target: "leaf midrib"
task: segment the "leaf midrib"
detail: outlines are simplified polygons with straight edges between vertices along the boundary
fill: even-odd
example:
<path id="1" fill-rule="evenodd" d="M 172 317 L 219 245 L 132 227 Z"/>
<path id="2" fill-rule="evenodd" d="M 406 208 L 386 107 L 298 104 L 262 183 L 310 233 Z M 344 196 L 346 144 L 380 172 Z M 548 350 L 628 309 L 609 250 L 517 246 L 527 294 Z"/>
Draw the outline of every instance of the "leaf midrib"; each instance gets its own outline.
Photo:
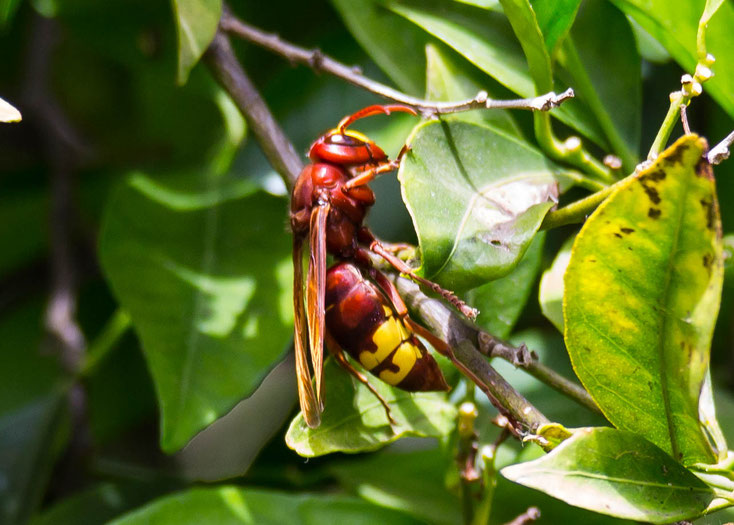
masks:
<path id="1" fill-rule="evenodd" d="M 684 214 L 687 191 L 690 185 L 686 177 L 679 177 L 686 182 L 681 181 L 677 202 L 683 204 L 675 207 L 677 212 L 674 234 L 664 278 L 664 283 L 661 300 L 665 310 L 661 312 L 661 336 L 658 340 L 658 351 L 660 363 L 661 383 L 661 391 L 673 458 L 679 459 L 680 450 L 674 426 L 673 416 L 668 385 L 668 365 L 666 357 L 666 348 L 668 324 L 670 315 L 668 311 L 671 278 L 680 239 L 681 229 Z"/>

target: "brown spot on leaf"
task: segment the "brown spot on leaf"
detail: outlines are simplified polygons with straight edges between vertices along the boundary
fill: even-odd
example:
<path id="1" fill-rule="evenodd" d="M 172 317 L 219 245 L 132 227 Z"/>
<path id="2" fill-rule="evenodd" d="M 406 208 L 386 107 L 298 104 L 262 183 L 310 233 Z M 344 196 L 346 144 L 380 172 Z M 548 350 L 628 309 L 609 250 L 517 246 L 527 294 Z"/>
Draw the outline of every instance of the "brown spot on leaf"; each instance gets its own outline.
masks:
<path id="1" fill-rule="evenodd" d="M 680 163 L 682 162 L 682 158 L 688 148 L 688 144 L 682 144 L 673 150 L 666 156 L 665 160 L 671 164 Z"/>
<path id="2" fill-rule="evenodd" d="M 703 263 L 704 267 L 708 269 L 710 271 L 712 263 L 713 263 L 713 255 L 710 253 L 705 253 L 703 257 Z"/>
<path id="3" fill-rule="evenodd" d="M 624 237 L 619 233 L 615 232 L 614 231 L 614 236 L 615 236 L 621 239 L 622 238 Z"/>
<path id="4" fill-rule="evenodd" d="M 712 199 L 708 198 L 705 198 L 700 200 L 702 206 L 706 215 L 707 223 L 707 228 L 712 230 L 715 221 L 715 217 L 716 211 Z"/>
<path id="5" fill-rule="evenodd" d="M 623 227 L 624 228 L 620 228 L 620 231 L 625 234 L 630 234 L 634 232 L 635 231 L 633 228 Z"/>
<path id="6" fill-rule="evenodd" d="M 662 201 L 656 188 L 647 185 L 641 180 L 642 185 L 645 192 L 652 202 L 654 204 L 658 204 Z"/>
<path id="7" fill-rule="evenodd" d="M 651 206 L 648 211 L 648 216 L 652 219 L 657 219 L 659 218 L 661 214 L 661 210 L 657 208 L 652 208 Z"/>
<path id="8" fill-rule="evenodd" d="M 491 244 L 494 246 L 500 246 L 502 244 L 501 241 L 494 239 L 496 240 L 491 240 L 490 243 Z"/>
<path id="9" fill-rule="evenodd" d="M 658 182 L 664 180 L 666 177 L 666 172 L 661 169 L 656 169 L 656 170 L 643 174 L 640 178 L 641 182 L 650 180 L 648 181 Z"/>
<path id="10" fill-rule="evenodd" d="M 695 167 L 695 172 L 697 176 L 711 180 L 713 180 L 713 169 L 707 158 L 708 148 L 706 147 L 701 158 L 700 158 Z"/>

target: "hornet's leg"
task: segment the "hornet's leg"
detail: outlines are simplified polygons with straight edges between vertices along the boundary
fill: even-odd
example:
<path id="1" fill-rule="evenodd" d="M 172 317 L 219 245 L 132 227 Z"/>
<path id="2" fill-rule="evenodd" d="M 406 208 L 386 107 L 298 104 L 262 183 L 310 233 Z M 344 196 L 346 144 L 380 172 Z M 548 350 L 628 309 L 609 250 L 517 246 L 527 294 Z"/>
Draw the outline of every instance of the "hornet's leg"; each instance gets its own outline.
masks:
<path id="1" fill-rule="evenodd" d="M 375 388 L 370 383 L 366 376 L 354 368 L 345 357 L 343 349 L 335 341 L 328 332 L 326 334 L 327 346 L 339 365 L 343 368 L 359 381 L 367 387 L 373 395 L 377 398 L 384 408 L 386 415 L 391 426 L 397 426 L 397 422 L 393 419 L 390 408 L 387 402 Z"/>
<path id="2" fill-rule="evenodd" d="M 479 312 L 465 303 L 452 292 L 443 288 L 438 284 L 417 275 L 414 272 L 406 263 L 393 254 L 381 244 L 367 228 L 362 228 L 359 233 L 360 239 L 364 242 L 369 244 L 369 249 L 384 259 L 400 273 L 408 276 L 417 282 L 431 289 L 453 305 L 464 315 L 471 320 L 475 320 Z"/>
<path id="3" fill-rule="evenodd" d="M 367 184 L 374 179 L 377 175 L 395 170 L 400 166 L 402 159 L 409 150 L 410 152 L 410 145 L 404 144 L 397 156 L 394 160 L 379 164 L 377 166 L 369 168 L 355 176 L 355 177 L 346 182 L 345 187 L 347 192 L 352 188 Z"/>

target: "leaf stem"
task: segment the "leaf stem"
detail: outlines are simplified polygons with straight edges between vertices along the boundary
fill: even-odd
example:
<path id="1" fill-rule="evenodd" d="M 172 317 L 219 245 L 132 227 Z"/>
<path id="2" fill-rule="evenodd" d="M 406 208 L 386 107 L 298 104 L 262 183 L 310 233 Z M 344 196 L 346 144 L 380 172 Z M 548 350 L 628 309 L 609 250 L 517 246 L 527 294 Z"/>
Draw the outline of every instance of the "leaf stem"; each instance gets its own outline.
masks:
<path id="1" fill-rule="evenodd" d="M 572 181 L 575 185 L 594 192 L 600 191 L 608 187 L 609 185 L 589 177 L 581 172 L 570 170 L 563 170 L 560 175 Z"/>
<path id="2" fill-rule="evenodd" d="M 496 467 L 496 461 L 497 451 L 500 445 L 506 440 L 509 435 L 508 427 L 503 427 L 498 437 L 493 444 L 485 446 L 480 450 L 480 458 L 482 462 L 482 469 L 483 491 L 480 501 L 476 509 L 472 525 L 489 525 L 492 507 L 497 481 L 497 477 L 498 471 Z"/>
<path id="3" fill-rule="evenodd" d="M 529 351 L 524 344 L 516 347 L 506 342 L 496 338 L 487 332 L 482 331 L 478 333 L 479 351 L 488 357 L 499 357 L 522 369 L 540 381 L 592 411 L 599 414 L 603 415 L 598 406 L 588 392 L 580 385 L 564 377 L 552 369 L 540 363 L 534 352 Z"/>
<path id="4" fill-rule="evenodd" d="M 573 83 L 581 94 L 584 101 L 595 116 L 611 147 L 615 154 L 619 156 L 622 161 L 623 167 L 627 172 L 633 170 L 638 161 L 637 156 L 630 150 L 612 121 L 610 115 L 598 95 L 597 91 L 593 86 L 585 68 L 580 59 L 576 48 L 570 36 L 567 36 L 562 44 L 566 69 L 574 79 Z"/>
<path id="5" fill-rule="evenodd" d="M 536 113 L 534 117 L 534 126 L 536 138 L 541 148 L 548 156 L 557 161 L 567 163 L 600 180 L 611 184 L 616 180 L 608 168 L 601 162 L 588 153 L 583 147 L 581 139 L 576 136 L 572 136 L 561 142 L 555 135 L 552 129 L 550 115 L 546 113 Z"/>
<path id="6" fill-rule="evenodd" d="M 547 230 L 570 224 L 582 222 L 600 204 L 608 197 L 620 182 L 627 180 L 625 178 L 615 184 L 572 203 L 564 207 L 548 213 L 540 227 L 541 230 Z"/>
<path id="7" fill-rule="evenodd" d="M 459 406 L 456 429 L 458 437 L 457 442 L 457 450 L 455 458 L 460 480 L 462 507 L 462 512 L 465 524 L 469 525 L 473 522 L 475 514 L 475 495 L 480 487 L 480 474 L 476 467 L 476 460 L 478 448 L 479 435 L 475 427 L 475 422 L 478 416 L 477 406 L 472 402 L 466 401 Z"/>
<path id="8" fill-rule="evenodd" d="M 114 348 L 123 335 L 131 328 L 132 324 L 129 314 L 121 308 L 118 308 L 106 323 L 101 332 L 89 345 L 87 355 L 79 374 L 82 377 L 87 377 L 94 373 L 99 365 Z"/>
<path id="9" fill-rule="evenodd" d="M 681 90 L 670 93 L 669 97 L 670 101 L 670 105 L 662 124 L 655 138 L 648 154 L 648 159 L 653 160 L 664 149 L 681 113 L 681 108 L 688 106 L 692 98 L 700 95 L 703 91 L 702 84 L 714 75 L 710 68 L 714 61 L 714 57 L 709 55 L 699 56 L 699 60 L 696 66 L 694 75 L 684 74 L 681 78 Z"/>
<path id="10" fill-rule="evenodd" d="M 413 97 L 363 75 L 359 68 L 343 64 L 326 55 L 318 49 L 306 49 L 282 40 L 278 35 L 267 33 L 242 21 L 233 15 L 228 9 L 224 9 L 220 25 L 223 31 L 258 45 L 295 63 L 306 65 L 318 72 L 324 72 L 342 79 L 356 86 L 386 98 L 414 108 L 426 118 L 442 114 L 461 112 L 476 109 L 520 109 L 544 112 L 558 106 L 566 100 L 574 96 L 573 90 L 569 89 L 558 95 L 553 92 L 527 99 L 497 100 L 489 98 L 486 91 L 480 91 L 474 98 L 452 102 L 438 102 Z"/>
<path id="11" fill-rule="evenodd" d="M 423 293 L 418 285 L 409 279 L 396 277 L 394 280 L 401 296 L 409 306 L 435 335 L 447 343 L 452 348 L 455 358 L 462 370 L 487 396 L 490 401 L 501 413 L 509 419 L 513 428 L 523 434 L 533 434 L 540 426 L 550 421 L 521 394 L 510 385 L 489 363 L 479 350 L 477 340 L 478 332 L 477 328 L 465 324 L 463 320 L 441 301 L 427 296 Z"/>

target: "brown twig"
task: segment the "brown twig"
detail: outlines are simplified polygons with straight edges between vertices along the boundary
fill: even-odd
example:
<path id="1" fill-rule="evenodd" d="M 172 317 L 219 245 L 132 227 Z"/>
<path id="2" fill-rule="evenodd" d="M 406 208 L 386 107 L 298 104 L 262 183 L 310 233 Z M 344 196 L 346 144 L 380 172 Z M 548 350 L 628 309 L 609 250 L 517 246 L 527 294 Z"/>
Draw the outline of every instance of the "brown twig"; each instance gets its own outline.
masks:
<path id="1" fill-rule="evenodd" d="M 511 521 L 506 523 L 505 525 L 526 525 L 533 522 L 537 520 L 541 517 L 541 511 L 536 507 L 529 507 L 525 512 L 517 517 Z"/>
<path id="2" fill-rule="evenodd" d="M 734 130 L 729 135 L 709 151 L 706 157 L 710 164 L 714 165 L 718 165 L 724 160 L 729 158 L 730 153 L 729 149 L 734 141 Z"/>
<path id="3" fill-rule="evenodd" d="M 75 173 L 79 165 L 89 154 L 89 150 L 64 113 L 50 89 L 50 75 L 55 48 L 59 39 L 59 27 L 53 19 L 36 16 L 26 62 L 27 69 L 23 92 L 28 120 L 35 124 L 42 138 L 49 169 L 51 194 L 50 227 L 50 255 L 51 291 L 45 314 L 45 326 L 48 344 L 57 355 L 70 378 L 80 369 L 86 349 L 86 340 L 76 318 L 78 278 L 78 263 L 74 249 L 73 231 L 76 220 L 74 209 Z M 58 485 L 66 491 L 81 483 L 79 463 L 90 451 L 91 439 L 87 418 L 87 404 L 86 393 L 81 383 L 73 382 L 66 394 L 72 421 L 72 434 L 64 458 L 60 461 Z"/>
<path id="4" fill-rule="evenodd" d="M 56 342 L 61 361 L 68 372 L 74 374 L 80 365 L 86 342 L 76 319 L 76 290 L 77 284 L 76 265 L 72 241 L 74 172 L 80 157 L 86 154 L 87 149 L 48 89 L 53 50 L 58 39 L 58 29 L 52 20 L 38 16 L 27 61 L 28 67 L 25 85 L 25 95 L 29 111 L 43 137 L 46 156 L 50 165 L 51 205 L 50 223 L 51 239 L 51 293 L 46 312 L 45 324 L 47 332 Z"/>
<path id="5" fill-rule="evenodd" d="M 270 163 L 283 179 L 288 188 L 292 187 L 303 166 L 302 160 L 270 112 L 258 91 L 252 83 L 237 59 L 226 35 L 220 28 L 205 54 L 204 60 L 215 78 L 231 97 L 246 120 L 248 125 Z"/>
<path id="6" fill-rule="evenodd" d="M 594 412 L 603 415 L 601 411 L 589 394 L 582 386 L 562 376 L 552 369 L 540 363 L 535 352 L 529 351 L 527 346 L 523 344 L 517 347 L 499 339 L 484 331 L 478 333 L 479 351 L 490 358 L 495 357 L 502 358 L 517 367 L 521 368 L 537 379 L 564 395 L 574 400 Z"/>
<path id="7" fill-rule="evenodd" d="M 558 95 L 552 92 L 534 98 L 506 100 L 496 100 L 489 98 L 486 91 L 480 91 L 474 98 L 453 102 L 436 102 L 413 97 L 364 76 L 358 68 L 340 63 L 317 49 L 306 49 L 284 41 L 277 35 L 267 33 L 240 20 L 225 8 L 220 23 L 222 30 L 258 45 L 287 59 L 292 63 L 305 65 L 319 72 L 327 73 L 342 79 L 356 86 L 386 98 L 414 108 L 426 118 L 441 114 L 455 113 L 476 109 L 520 109 L 536 111 L 547 111 L 557 106 L 575 95 L 571 88 Z"/>
<path id="8" fill-rule="evenodd" d="M 511 422 L 516 433 L 531 433 L 548 420 L 492 368 L 476 347 L 476 333 L 453 316 L 445 305 L 422 294 L 417 285 L 404 279 L 399 279 L 399 288 L 412 307 L 417 310 L 424 308 L 437 312 L 431 316 L 421 315 L 434 320 L 429 325 L 437 335 L 452 345 L 456 357 L 471 377 L 495 405 Z M 215 77 L 229 94 L 255 133 L 256 139 L 272 164 L 290 185 L 299 175 L 302 164 L 292 146 L 243 70 L 236 58 L 221 26 L 204 58 Z"/>
<path id="9" fill-rule="evenodd" d="M 478 349 L 478 339 L 479 330 L 475 327 L 467 325 L 440 300 L 431 298 L 425 295 L 417 284 L 407 279 L 397 277 L 395 282 L 402 297 L 409 306 L 435 335 L 449 344 L 463 372 L 485 393 L 492 404 L 508 419 L 515 434 L 523 435 L 532 434 L 542 425 L 549 423 L 548 419 L 521 394 L 510 385 L 489 363 Z"/>

